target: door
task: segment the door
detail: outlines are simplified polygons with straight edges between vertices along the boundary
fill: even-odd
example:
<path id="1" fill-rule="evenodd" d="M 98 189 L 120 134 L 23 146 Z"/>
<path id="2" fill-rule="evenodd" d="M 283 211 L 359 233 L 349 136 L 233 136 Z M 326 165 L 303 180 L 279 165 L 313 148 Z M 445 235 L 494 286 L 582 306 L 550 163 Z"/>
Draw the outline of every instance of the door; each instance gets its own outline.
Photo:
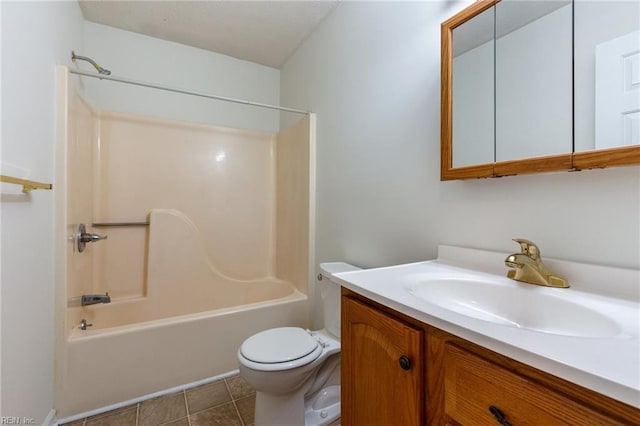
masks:
<path id="1" fill-rule="evenodd" d="M 595 149 L 601 149 L 640 144 L 640 31 L 635 31 L 624 36 L 599 44 L 596 48 L 595 103 Z"/>
<path id="2" fill-rule="evenodd" d="M 375 309 L 359 301 L 346 297 L 342 297 L 342 416 L 341 423 L 346 426 L 366 425 L 371 426 L 398 425 L 406 426 L 421 425 L 424 417 L 423 342 L 423 331 Z"/>

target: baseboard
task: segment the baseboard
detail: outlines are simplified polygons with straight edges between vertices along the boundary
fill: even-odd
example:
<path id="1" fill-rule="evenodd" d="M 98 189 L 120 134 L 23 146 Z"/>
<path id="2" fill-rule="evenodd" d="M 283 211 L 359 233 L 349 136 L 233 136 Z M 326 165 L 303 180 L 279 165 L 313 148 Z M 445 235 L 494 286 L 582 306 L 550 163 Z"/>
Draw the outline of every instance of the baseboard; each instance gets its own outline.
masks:
<path id="1" fill-rule="evenodd" d="M 60 419 L 57 423 L 43 424 L 43 426 L 55 426 L 92 416 L 124 407 L 153 398 L 170 394 L 213 382 L 237 375 L 240 371 L 236 369 L 226 373 L 178 386 L 167 389 L 157 392 L 104 407 L 86 412 L 73 415 Z M 54 414 L 55 417 L 55 410 L 51 410 Z"/>
<path id="2" fill-rule="evenodd" d="M 51 410 L 47 416 L 44 420 L 42 424 L 42 426 L 57 426 L 58 424 L 56 417 L 56 411 L 55 409 L 51 409 Z"/>

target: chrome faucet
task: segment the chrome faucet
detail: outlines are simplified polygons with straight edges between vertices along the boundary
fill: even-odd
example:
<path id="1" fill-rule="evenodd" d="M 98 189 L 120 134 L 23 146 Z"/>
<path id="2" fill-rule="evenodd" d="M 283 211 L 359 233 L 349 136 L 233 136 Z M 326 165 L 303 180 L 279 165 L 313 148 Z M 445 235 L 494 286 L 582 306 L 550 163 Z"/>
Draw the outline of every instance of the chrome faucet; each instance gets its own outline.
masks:
<path id="1" fill-rule="evenodd" d="M 110 303 L 111 299 L 107 292 L 103 296 L 102 294 L 88 295 L 82 295 L 81 298 L 81 306 L 85 306 L 90 305 L 102 303 Z"/>
<path id="2" fill-rule="evenodd" d="M 513 240 L 521 245 L 521 253 L 510 254 L 505 260 L 505 263 L 508 267 L 515 268 L 508 271 L 507 277 L 522 282 L 544 286 L 563 288 L 568 288 L 569 285 L 566 279 L 557 275 L 551 273 L 542 263 L 540 251 L 537 245 L 531 241 L 524 239 L 515 239 Z"/>
<path id="3" fill-rule="evenodd" d="M 96 234 L 88 233 L 86 232 L 86 228 L 84 224 L 80 224 L 75 235 L 76 242 L 76 246 L 79 253 L 83 252 L 85 248 L 87 243 L 101 241 L 99 240 L 104 240 L 108 238 L 107 236 L 101 236 Z"/>

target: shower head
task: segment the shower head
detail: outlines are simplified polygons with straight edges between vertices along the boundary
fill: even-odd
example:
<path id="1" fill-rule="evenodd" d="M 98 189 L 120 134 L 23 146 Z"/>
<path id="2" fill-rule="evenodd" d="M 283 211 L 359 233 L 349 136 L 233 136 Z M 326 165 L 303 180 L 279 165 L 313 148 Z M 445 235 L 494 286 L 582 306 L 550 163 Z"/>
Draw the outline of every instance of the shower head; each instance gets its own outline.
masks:
<path id="1" fill-rule="evenodd" d="M 82 60 L 90 63 L 100 74 L 105 75 L 110 75 L 111 73 L 112 72 L 104 68 L 88 57 L 76 55 L 74 51 L 71 52 L 72 63 L 73 62 L 77 60 Z"/>
<path id="2" fill-rule="evenodd" d="M 97 69 L 100 74 L 106 75 L 110 75 L 111 73 L 111 71 L 104 68 L 97 64 L 94 64 L 95 68 Z"/>

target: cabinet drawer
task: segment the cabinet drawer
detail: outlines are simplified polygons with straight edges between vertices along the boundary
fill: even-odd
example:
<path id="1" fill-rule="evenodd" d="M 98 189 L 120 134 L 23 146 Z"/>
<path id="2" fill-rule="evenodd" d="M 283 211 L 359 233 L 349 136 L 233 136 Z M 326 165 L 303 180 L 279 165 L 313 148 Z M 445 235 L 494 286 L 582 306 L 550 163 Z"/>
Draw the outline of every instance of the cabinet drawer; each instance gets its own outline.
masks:
<path id="1" fill-rule="evenodd" d="M 512 426 L 533 425 L 621 425 L 592 409 L 526 378 L 496 365 L 454 345 L 446 344 L 444 361 L 444 386 L 445 412 L 448 418 L 462 425 L 483 426 L 493 426 L 501 424 L 490 411 L 490 406 L 498 409 Z"/>

